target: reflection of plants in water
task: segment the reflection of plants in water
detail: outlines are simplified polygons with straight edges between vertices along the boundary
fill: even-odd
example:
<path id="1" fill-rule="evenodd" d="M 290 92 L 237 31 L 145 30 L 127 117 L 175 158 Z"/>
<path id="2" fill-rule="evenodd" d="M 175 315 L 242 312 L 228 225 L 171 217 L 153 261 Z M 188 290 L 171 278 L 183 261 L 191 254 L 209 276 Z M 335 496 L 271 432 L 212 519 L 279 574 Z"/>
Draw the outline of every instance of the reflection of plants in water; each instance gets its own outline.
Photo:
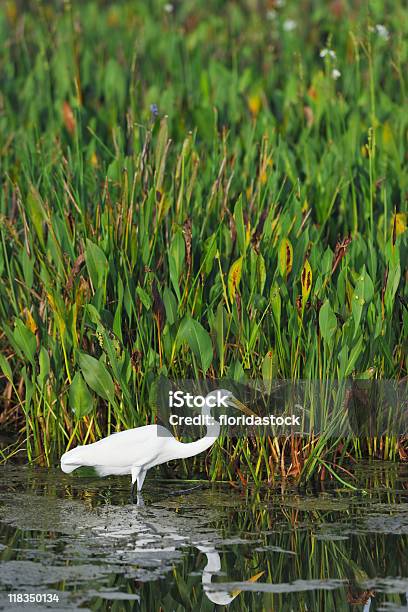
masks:
<path id="1" fill-rule="evenodd" d="M 322 581 L 321 587 L 330 580 L 344 580 L 344 588 L 325 591 L 316 589 L 300 593 L 244 593 L 242 597 L 250 609 L 274 609 L 278 610 L 289 609 L 347 609 L 346 599 L 350 602 L 369 597 L 370 589 L 364 586 L 370 579 L 389 576 L 403 576 L 408 574 L 408 564 L 406 556 L 407 536 L 388 533 L 374 533 L 364 526 L 368 500 L 353 500 L 346 510 L 341 500 L 326 499 L 327 509 L 319 509 L 319 497 L 309 503 L 300 496 L 294 496 L 291 501 L 282 499 L 282 507 L 271 510 L 262 508 L 256 499 L 248 516 L 235 511 L 229 515 L 229 522 L 240 534 L 249 529 L 248 520 L 260 533 L 260 543 L 250 547 L 250 562 L 252 571 L 259 569 L 266 570 L 261 582 L 272 584 L 288 584 L 302 579 L 306 585 L 312 581 Z M 226 575 L 243 575 L 248 569 L 248 560 L 242 554 L 242 546 L 232 545 L 226 558 Z M 397 594 L 391 598 L 401 603 L 401 596 Z M 271 526 L 271 522 L 275 525 L 272 533 L 265 533 Z M 376 602 L 384 598 L 382 594 L 377 593 Z M 382 507 L 383 512 L 392 512 L 391 508 Z M 395 515 L 399 509 L 395 504 Z M 394 527 L 398 530 L 398 519 Z M 370 505 L 375 500 L 371 496 Z M 390 594 L 385 599 L 390 600 Z"/>
<path id="2" fill-rule="evenodd" d="M 102 589 L 140 597 L 140 610 L 154 610 L 160 605 L 166 609 L 213 609 L 211 598 L 215 591 L 226 602 L 229 598 L 231 610 L 346 609 L 353 602 L 362 604 L 372 598 L 371 611 L 384 600 L 404 604 L 404 596 L 397 593 L 384 595 L 377 587 L 379 577 L 408 575 L 408 564 L 405 553 L 408 542 L 403 492 L 392 471 L 367 473 L 363 486 L 371 491 L 366 496 L 345 490 L 312 491 L 302 494 L 294 489 L 225 495 L 223 490 L 203 491 L 183 499 L 165 499 L 166 488 L 150 491 L 152 503 L 141 510 L 127 505 L 128 492 L 127 481 L 123 480 L 123 490 L 111 487 L 110 480 L 73 479 L 68 488 L 54 472 L 45 477 L 43 471 L 23 472 L 22 482 L 11 473 L 8 488 L 14 493 L 9 498 L 8 514 L 0 510 L 2 519 L 17 526 L 1 528 L 0 539 L 8 547 L 0 551 L 0 561 L 25 560 L 30 559 L 47 565 L 42 578 L 52 582 L 48 586 L 69 593 L 80 585 L 87 603 L 93 590 L 92 608 L 105 609 L 105 602 L 95 593 Z M 157 540 L 151 546 L 159 551 L 152 560 L 139 539 L 147 533 Z M 120 610 L 132 609 L 135 601 L 116 603 Z M 248 585 L 247 580 L 263 572 L 256 584 Z M 159 558 L 164 546 L 170 557 Z M 219 562 L 221 574 L 210 560 Z M 22 489 L 27 489 L 26 499 L 21 494 Z"/>

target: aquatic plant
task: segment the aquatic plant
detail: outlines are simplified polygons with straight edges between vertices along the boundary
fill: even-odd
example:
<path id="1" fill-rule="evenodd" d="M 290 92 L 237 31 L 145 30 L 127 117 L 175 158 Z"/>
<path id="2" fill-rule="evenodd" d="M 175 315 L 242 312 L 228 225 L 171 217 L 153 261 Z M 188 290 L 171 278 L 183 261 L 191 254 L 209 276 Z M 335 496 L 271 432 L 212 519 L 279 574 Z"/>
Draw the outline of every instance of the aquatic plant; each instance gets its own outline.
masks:
<path id="1" fill-rule="evenodd" d="M 50 466 L 67 447 L 93 441 L 113 431 L 154 422 L 155 412 L 149 400 L 153 383 L 160 374 L 169 378 L 294 379 L 403 379 L 407 374 L 407 204 L 405 83 L 403 70 L 408 48 L 400 42 L 406 10 L 399 0 L 387 11 L 387 38 L 380 36 L 372 24 L 385 22 L 381 7 L 342 9 L 340 22 L 336 11 L 318 3 L 312 11 L 304 11 L 305 27 L 295 29 L 284 26 L 293 17 L 289 6 L 277 9 L 276 19 L 265 21 L 265 11 L 251 2 L 208 5 L 198 0 L 168 12 L 158 3 L 64 3 L 8 2 L 0 8 L 2 91 L 0 98 L 0 154 L 2 187 L 0 195 L 0 361 L 1 427 L 18 433 L 17 443 L 0 452 L 2 461 L 24 448 L 29 460 Z M 275 474 L 348 478 L 346 460 L 363 456 L 407 459 L 406 439 L 344 439 L 311 433 L 307 439 L 267 437 L 223 440 L 206 456 L 175 468 L 180 475 L 203 471 L 215 480 L 273 482 Z M 331 78 L 334 68 L 342 73 L 338 80 Z M 336 54 L 319 57 L 326 47 Z"/>

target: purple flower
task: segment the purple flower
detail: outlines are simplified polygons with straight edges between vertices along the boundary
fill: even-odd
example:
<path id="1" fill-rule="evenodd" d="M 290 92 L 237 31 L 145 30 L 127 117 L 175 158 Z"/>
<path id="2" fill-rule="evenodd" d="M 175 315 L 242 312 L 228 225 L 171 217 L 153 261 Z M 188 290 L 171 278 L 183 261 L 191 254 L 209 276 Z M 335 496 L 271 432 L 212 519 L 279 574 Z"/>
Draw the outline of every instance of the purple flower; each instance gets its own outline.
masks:
<path id="1" fill-rule="evenodd" d="M 157 117 L 159 113 L 159 112 L 157 104 L 154 103 L 150 105 L 150 110 L 153 117 Z"/>

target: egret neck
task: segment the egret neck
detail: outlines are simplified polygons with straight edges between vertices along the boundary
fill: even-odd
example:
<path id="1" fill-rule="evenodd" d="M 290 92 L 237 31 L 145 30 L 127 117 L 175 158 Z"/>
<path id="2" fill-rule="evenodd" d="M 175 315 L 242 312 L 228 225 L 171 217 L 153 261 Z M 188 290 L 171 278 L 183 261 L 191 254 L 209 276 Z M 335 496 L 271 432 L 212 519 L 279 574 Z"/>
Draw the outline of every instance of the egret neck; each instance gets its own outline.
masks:
<path id="1" fill-rule="evenodd" d="M 208 449 L 218 439 L 220 432 L 220 424 L 218 420 L 212 417 L 211 413 L 211 409 L 206 402 L 203 406 L 202 411 L 203 420 L 207 425 L 206 435 L 202 438 L 196 441 L 189 443 L 180 443 L 181 446 L 180 451 L 180 457 L 187 458 L 198 454 Z"/>

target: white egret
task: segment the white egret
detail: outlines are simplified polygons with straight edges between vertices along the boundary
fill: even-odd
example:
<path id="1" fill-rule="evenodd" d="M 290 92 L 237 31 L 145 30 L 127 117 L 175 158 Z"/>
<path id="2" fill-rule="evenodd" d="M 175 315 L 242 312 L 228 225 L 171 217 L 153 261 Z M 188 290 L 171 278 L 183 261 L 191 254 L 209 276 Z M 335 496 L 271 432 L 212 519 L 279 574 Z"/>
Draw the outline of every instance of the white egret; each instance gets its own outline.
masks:
<path id="1" fill-rule="evenodd" d="M 203 570 L 202 579 L 202 583 L 205 594 L 210 601 L 220 606 L 227 606 L 242 592 L 242 588 L 236 588 L 231 591 L 226 591 L 222 583 L 212 583 L 212 577 L 215 576 L 221 572 L 221 558 L 214 546 L 210 546 L 196 545 L 197 549 L 204 553 L 207 559 L 207 564 Z M 244 586 L 249 583 L 255 583 L 265 572 L 261 571 L 242 584 Z"/>
<path id="2" fill-rule="evenodd" d="M 207 564 L 203 570 L 202 579 L 202 583 L 205 594 L 210 601 L 220 606 L 228 606 L 238 595 L 241 591 L 238 590 L 231 594 L 222 590 L 222 585 L 220 585 L 220 590 L 215 590 L 212 581 L 212 577 L 221 571 L 221 561 L 220 556 L 214 547 L 210 546 L 197 546 L 198 549 L 206 555 L 207 560 Z"/>
<path id="3" fill-rule="evenodd" d="M 211 418 L 211 408 L 215 405 L 229 405 L 239 409 L 248 414 L 254 414 L 229 391 L 225 390 L 217 390 L 209 393 L 205 398 L 202 409 L 202 414 L 207 424 L 206 436 L 198 440 L 190 443 L 182 443 L 175 439 L 167 429 L 160 425 L 148 425 L 112 434 L 105 438 L 94 443 L 77 447 L 63 454 L 61 458 L 61 468 L 65 473 L 69 473 L 80 467 L 85 466 L 93 467 L 99 476 L 132 474 L 132 498 L 136 487 L 137 493 L 141 491 L 148 469 L 171 460 L 192 457 L 204 451 L 214 444 L 220 433 L 220 424 L 216 418 Z"/>

